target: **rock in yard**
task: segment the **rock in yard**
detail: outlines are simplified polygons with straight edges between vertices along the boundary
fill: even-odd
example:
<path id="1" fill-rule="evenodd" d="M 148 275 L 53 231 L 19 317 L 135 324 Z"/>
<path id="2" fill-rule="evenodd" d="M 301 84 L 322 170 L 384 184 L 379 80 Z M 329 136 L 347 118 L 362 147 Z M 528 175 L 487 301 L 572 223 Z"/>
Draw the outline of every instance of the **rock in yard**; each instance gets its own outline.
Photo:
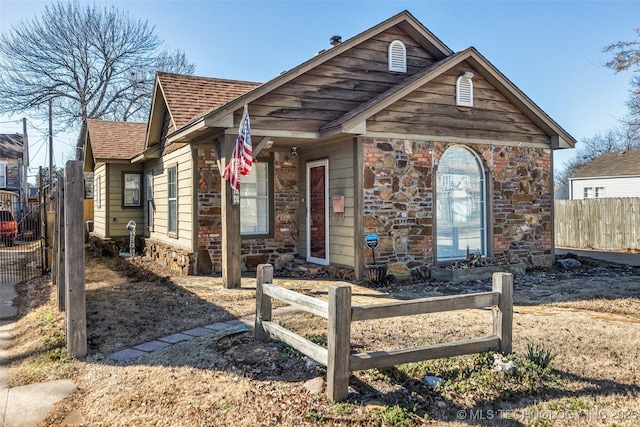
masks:
<path id="1" fill-rule="evenodd" d="M 582 266 L 581 262 L 575 259 L 569 258 L 565 258 L 567 259 L 559 259 L 555 262 L 562 268 L 567 269 L 574 269 L 579 268 Z"/>
<path id="2" fill-rule="evenodd" d="M 426 376 L 423 380 L 426 386 L 431 388 L 435 388 L 441 385 L 444 385 L 446 381 L 445 379 L 435 376 Z"/>
<path id="3" fill-rule="evenodd" d="M 388 407 L 385 403 L 377 400 L 369 400 L 371 401 L 367 401 L 364 405 L 366 409 L 370 411 L 384 411 L 389 408 Z"/>
<path id="4" fill-rule="evenodd" d="M 492 371 L 495 372 L 506 372 L 507 374 L 512 376 L 517 375 L 518 371 L 518 367 L 516 363 L 507 359 L 501 354 L 494 354 L 494 361 Z"/>
<path id="5" fill-rule="evenodd" d="M 314 378 L 306 381 L 303 385 L 304 388 L 311 394 L 319 394 L 323 392 L 325 387 L 325 382 L 322 377 L 316 377 Z"/>

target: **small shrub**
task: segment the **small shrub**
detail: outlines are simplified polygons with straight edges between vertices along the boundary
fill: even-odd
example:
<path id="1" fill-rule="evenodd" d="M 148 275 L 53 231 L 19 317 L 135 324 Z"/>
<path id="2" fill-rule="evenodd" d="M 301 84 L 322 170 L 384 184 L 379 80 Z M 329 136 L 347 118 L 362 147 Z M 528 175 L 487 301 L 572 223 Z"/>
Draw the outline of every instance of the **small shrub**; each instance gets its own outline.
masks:
<path id="1" fill-rule="evenodd" d="M 327 337 L 326 333 L 323 333 L 319 334 L 308 334 L 306 337 L 308 340 L 318 345 L 325 347 L 327 347 L 328 344 Z"/>
<path id="2" fill-rule="evenodd" d="M 306 415 L 306 420 L 317 424 L 324 424 L 328 421 L 327 420 L 321 413 L 314 409 L 313 409 L 308 413 Z"/>
<path id="3" fill-rule="evenodd" d="M 408 410 L 403 408 L 398 405 L 388 408 L 384 411 L 380 412 L 380 417 L 384 424 L 385 425 L 396 427 L 408 426 L 413 424 L 412 413 Z"/>
<path id="4" fill-rule="evenodd" d="M 527 359 L 542 368 L 547 368 L 555 357 L 555 355 L 549 349 L 545 349 L 543 345 L 533 345 L 530 341 L 527 344 Z"/>

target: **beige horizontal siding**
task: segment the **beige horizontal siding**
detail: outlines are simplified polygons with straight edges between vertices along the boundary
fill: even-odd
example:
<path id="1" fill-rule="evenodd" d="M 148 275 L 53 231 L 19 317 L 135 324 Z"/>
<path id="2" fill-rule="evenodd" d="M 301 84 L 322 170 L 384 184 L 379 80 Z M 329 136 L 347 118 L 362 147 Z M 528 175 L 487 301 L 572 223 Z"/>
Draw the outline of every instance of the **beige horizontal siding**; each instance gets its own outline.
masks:
<path id="1" fill-rule="evenodd" d="M 123 207 L 123 172 L 142 173 L 142 166 L 129 164 L 106 164 L 109 169 L 108 176 L 108 215 L 106 219 L 108 223 L 108 237 L 126 237 L 131 234 L 126 228 L 128 222 L 132 220 L 136 222 L 136 235 L 144 235 L 144 213 L 143 206 L 137 207 Z M 144 190 L 144 182 L 142 178 L 141 193 L 141 200 L 143 200 Z"/>
<path id="2" fill-rule="evenodd" d="M 107 183 L 106 165 L 103 164 L 96 169 L 94 173 L 94 183 L 100 182 L 100 187 L 101 199 L 99 204 L 98 200 L 94 199 L 94 234 L 99 237 L 106 238 L 106 213 L 107 209 L 106 196 L 106 181 Z M 94 197 L 97 196 L 94 189 Z"/>
<path id="3" fill-rule="evenodd" d="M 152 170 L 154 175 L 154 200 L 155 208 L 153 229 L 147 232 L 149 237 L 190 251 L 194 251 L 193 230 L 194 225 L 193 208 L 193 199 L 194 191 L 193 184 L 194 168 L 190 146 L 185 146 L 157 160 L 149 161 L 145 164 L 145 175 Z M 177 207 L 178 217 L 177 238 L 170 237 L 168 233 L 168 183 L 167 168 L 177 164 Z"/>
<path id="4" fill-rule="evenodd" d="M 318 149 L 306 150 L 302 152 L 303 157 L 299 165 L 300 169 L 300 195 L 306 199 L 306 163 L 310 161 L 329 158 L 329 187 L 328 191 L 329 203 L 329 210 L 326 217 L 329 222 L 329 263 L 354 267 L 355 263 L 354 258 L 355 223 L 354 158 L 353 140 L 347 139 L 328 146 L 324 146 Z M 306 203 L 301 206 L 299 219 L 300 223 L 300 248 L 301 254 L 306 256 Z M 338 214 L 334 213 L 331 198 L 335 195 L 345 195 L 345 212 Z"/>

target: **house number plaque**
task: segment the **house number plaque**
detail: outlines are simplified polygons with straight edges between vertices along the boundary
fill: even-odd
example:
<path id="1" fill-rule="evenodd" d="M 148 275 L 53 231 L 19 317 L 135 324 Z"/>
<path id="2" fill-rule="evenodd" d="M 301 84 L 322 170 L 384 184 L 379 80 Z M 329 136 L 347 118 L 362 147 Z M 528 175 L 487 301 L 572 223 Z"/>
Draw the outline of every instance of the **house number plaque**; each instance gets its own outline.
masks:
<path id="1" fill-rule="evenodd" d="M 377 235 L 372 234 L 365 236 L 366 245 L 373 250 L 377 248 L 378 246 L 379 240 Z"/>

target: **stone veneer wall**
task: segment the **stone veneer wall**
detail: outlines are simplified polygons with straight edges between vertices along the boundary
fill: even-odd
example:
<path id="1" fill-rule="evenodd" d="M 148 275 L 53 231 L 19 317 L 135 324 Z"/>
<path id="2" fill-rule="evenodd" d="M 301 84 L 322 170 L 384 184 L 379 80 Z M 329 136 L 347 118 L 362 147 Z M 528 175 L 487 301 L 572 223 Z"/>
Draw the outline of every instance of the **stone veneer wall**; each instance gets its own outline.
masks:
<path id="1" fill-rule="evenodd" d="M 152 239 L 146 239 L 144 249 L 144 256 L 151 259 L 156 263 L 179 275 L 189 275 L 195 273 L 195 255 L 186 250 L 176 248 L 163 242 Z"/>
<path id="2" fill-rule="evenodd" d="M 298 253 L 298 211 L 299 207 L 298 194 L 298 162 L 296 156 L 292 156 L 287 152 L 275 152 L 273 161 L 274 173 L 274 203 L 275 229 L 271 238 L 248 239 L 243 237 L 241 254 L 243 271 L 255 271 L 258 264 L 271 263 L 276 270 L 292 260 Z M 198 149 L 198 191 L 197 195 L 198 207 L 198 273 L 221 273 L 222 268 L 221 257 L 221 226 L 222 222 L 220 189 L 221 179 L 213 149 Z M 263 156 L 268 151 L 263 151 Z"/>
<path id="3" fill-rule="evenodd" d="M 363 201 L 365 234 L 373 233 L 379 236 L 380 242 L 376 252 L 376 262 L 388 264 L 388 273 L 402 279 L 428 276 L 430 265 L 434 264 L 434 239 L 433 192 L 435 184 L 435 167 L 447 147 L 454 144 L 427 141 L 363 138 L 364 160 L 364 193 Z M 551 187 L 551 150 L 541 148 L 463 144 L 480 156 L 486 172 L 493 172 L 492 204 L 494 214 L 493 245 L 494 256 L 506 255 L 511 261 L 523 261 L 530 265 L 541 266 L 551 265 L 552 196 Z M 367 249 L 365 253 L 365 263 L 372 263 L 371 251 Z"/>
<path id="4" fill-rule="evenodd" d="M 194 274 L 195 257 L 186 250 L 177 249 L 162 242 L 140 236 L 136 236 L 136 255 L 142 255 L 151 259 L 158 264 L 179 275 Z M 118 257 L 121 252 L 129 252 L 129 238 L 122 237 L 110 238 L 101 238 L 91 234 L 89 238 L 90 249 L 102 256 Z"/>

